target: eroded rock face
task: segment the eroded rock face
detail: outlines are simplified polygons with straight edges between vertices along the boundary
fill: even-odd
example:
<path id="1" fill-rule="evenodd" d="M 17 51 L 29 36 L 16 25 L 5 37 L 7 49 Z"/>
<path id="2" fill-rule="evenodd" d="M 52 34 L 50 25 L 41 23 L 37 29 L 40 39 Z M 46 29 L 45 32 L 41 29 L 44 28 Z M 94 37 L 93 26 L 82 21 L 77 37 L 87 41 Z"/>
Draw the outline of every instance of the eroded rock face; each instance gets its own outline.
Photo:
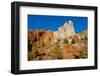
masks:
<path id="1" fill-rule="evenodd" d="M 81 39 L 80 36 L 80 34 L 75 34 L 68 36 L 70 37 L 65 36 L 67 34 L 64 35 L 62 35 L 66 37 L 62 38 L 63 37 L 59 35 L 59 32 L 55 32 L 50 30 L 47 31 L 43 30 L 29 30 L 28 33 L 28 58 L 29 62 L 31 60 L 47 60 L 62 59 L 74 59 L 87 58 L 88 54 L 87 56 L 88 47 L 87 46 L 88 42 L 87 44 L 87 39 L 83 38 L 85 39 Z"/>
<path id="2" fill-rule="evenodd" d="M 48 30 L 50 31 L 41 30 L 37 30 L 39 31 L 31 30 L 33 31 L 29 31 L 28 34 L 28 39 L 30 42 L 32 44 L 36 42 L 40 42 L 38 43 L 45 42 L 43 43 L 47 42 L 50 42 L 54 40 L 54 35 L 53 31 Z"/>
<path id="3" fill-rule="evenodd" d="M 36 31 L 34 30 L 30 31 L 28 31 L 28 40 L 30 43 L 31 44 L 36 41 L 37 41 L 36 36 Z"/>
<path id="4" fill-rule="evenodd" d="M 30 51 L 32 47 L 33 46 L 37 43 L 41 44 L 42 42 L 43 44 L 43 40 L 44 34 L 47 32 L 44 30 L 37 30 L 39 31 L 33 30 L 29 30 L 28 33 L 28 47 Z"/>
<path id="5" fill-rule="evenodd" d="M 44 40 L 43 38 L 44 42 L 45 43 L 49 43 L 53 41 L 54 39 L 54 35 L 53 31 L 49 31 L 51 30 L 47 31 L 44 35 Z"/>
<path id="6" fill-rule="evenodd" d="M 62 26 L 58 27 L 58 29 L 59 30 L 55 31 L 50 30 L 46 31 L 42 29 L 40 30 L 29 30 L 28 33 L 28 58 L 29 62 L 31 60 L 47 60 L 62 59 L 76 59 L 87 58 L 88 56 L 88 40 L 87 42 L 88 38 L 87 33 L 89 31 L 85 30 L 79 33 L 75 33 L 74 26 L 73 22 L 71 21 L 67 22 L 69 23 L 65 22 L 66 23 Z"/>
<path id="7" fill-rule="evenodd" d="M 75 34 L 70 36 L 69 35 L 68 39 L 72 39 L 73 40 L 77 43 L 81 42 L 79 41 L 81 40 L 79 35 Z"/>
<path id="8" fill-rule="evenodd" d="M 74 46 L 71 46 L 66 44 L 62 46 L 60 50 L 63 55 L 63 59 L 74 59 L 74 58 L 79 56 L 80 55 L 79 50 L 80 49 Z"/>
<path id="9" fill-rule="evenodd" d="M 40 40 L 42 36 L 46 33 L 44 30 L 37 30 L 39 31 L 34 30 L 30 30 L 29 32 L 28 30 L 28 39 L 32 45 L 34 42 L 40 41 L 42 40 Z"/>

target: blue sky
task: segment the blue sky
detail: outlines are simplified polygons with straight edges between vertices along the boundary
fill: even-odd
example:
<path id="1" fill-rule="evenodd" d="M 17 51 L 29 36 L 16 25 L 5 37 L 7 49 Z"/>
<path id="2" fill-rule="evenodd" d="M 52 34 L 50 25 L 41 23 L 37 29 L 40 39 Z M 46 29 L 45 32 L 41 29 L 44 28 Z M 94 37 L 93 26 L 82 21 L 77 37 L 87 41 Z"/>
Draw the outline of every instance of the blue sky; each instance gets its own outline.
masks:
<path id="1" fill-rule="evenodd" d="M 72 21 L 73 21 L 75 32 L 80 32 L 88 28 L 88 18 L 86 17 L 81 17 L 67 16 L 59 16 L 45 15 L 28 15 L 28 29 L 38 30 L 43 29 L 47 31 L 48 30 L 57 31 L 58 29 L 58 27 L 63 26 L 65 22 L 67 22 L 71 20 Z"/>

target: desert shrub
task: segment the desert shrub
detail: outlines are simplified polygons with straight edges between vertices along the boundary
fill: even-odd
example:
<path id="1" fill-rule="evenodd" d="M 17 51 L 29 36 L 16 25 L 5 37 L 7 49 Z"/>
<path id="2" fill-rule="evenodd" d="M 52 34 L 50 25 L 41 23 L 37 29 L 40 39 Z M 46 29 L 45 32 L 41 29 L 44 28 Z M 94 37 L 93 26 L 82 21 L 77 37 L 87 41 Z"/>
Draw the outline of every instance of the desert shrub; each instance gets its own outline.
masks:
<path id="1" fill-rule="evenodd" d="M 84 40 L 85 36 L 83 35 L 80 36 L 81 40 Z"/>
<path id="2" fill-rule="evenodd" d="M 80 50 L 80 56 L 78 57 L 82 58 L 86 58 L 87 56 L 87 52 L 86 47 L 82 47 Z"/>
<path id="3" fill-rule="evenodd" d="M 33 56 L 32 56 L 31 52 L 28 52 L 28 58 L 29 62 L 31 60 L 33 60 Z"/>
<path id="4" fill-rule="evenodd" d="M 88 40 L 88 38 L 89 37 L 85 36 L 85 40 Z"/>
<path id="5" fill-rule="evenodd" d="M 86 35 L 82 35 L 81 38 L 81 40 L 87 40 L 88 38 L 88 36 Z"/>
<path id="6" fill-rule="evenodd" d="M 29 42 L 28 40 L 28 51 L 31 52 L 32 46 Z"/>
<path id="7" fill-rule="evenodd" d="M 62 55 L 60 51 L 60 48 L 59 47 L 55 45 L 56 46 L 54 46 L 49 50 L 51 50 L 50 55 L 51 55 L 53 59 L 62 59 Z"/>
<path id="8" fill-rule="evenodd" d="M 37 51 L 31 51 L 33 52 L 29 52 L 28 55 L 28 60 L 31 61 L 29 60 L 34 60 L 37 54 Z"/>
<path id="9" fill-rule="evenodd" d="M 58 40 L 57 43 L 56 41 L 53 45 L 57 46 L 55 47 L 60 47 Z"/>
<path id="10" fill-rule="evenodd" d="M 74 44 L 76 43 L 74 39 L 72 39 L 71 43 Z"/>
<path id="11" fill-rule="evenodd" d="M 63 43 L 66 44 L 68 44 L 68 39 L 66 37 L 64 40 L 63 38 Z"/>
<path id="12" fill-rule="evenodd" d="M 58 39 L 57 42 L 60 42 L 62 40 Z"/>

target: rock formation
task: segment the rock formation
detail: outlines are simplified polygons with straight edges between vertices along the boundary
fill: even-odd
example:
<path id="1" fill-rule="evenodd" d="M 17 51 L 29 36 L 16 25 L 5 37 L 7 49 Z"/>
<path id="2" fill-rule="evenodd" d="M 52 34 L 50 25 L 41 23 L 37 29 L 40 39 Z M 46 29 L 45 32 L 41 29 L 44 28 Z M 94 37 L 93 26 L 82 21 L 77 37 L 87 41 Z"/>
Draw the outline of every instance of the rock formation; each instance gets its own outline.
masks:
<path id="1" fill-rule="evenodd" d="M 65 22 L 63 26 L 59 27 L 58 30 L 62 35 L 63 33 L 63 37 L 67 37 L 65 36 L 69 37 L 70 35 L 74 35 L 75 33 L 73 23 L 72 21 L 67 22 L 69 23 Z"/>
<path id="2" fill-rule="evenodd" d="M 69 23 L 65 22 L 64 25 L 58 28 L 58 31 L 54 31 L 50 30 L 46 31 L 42 29 L 40 30 L 29 30 L 28 33 L 28 58 L 29 62 L 31 60 L 46 60 L 61 59 L 74 59 L 87 58 L 88 56 L 88 41 L 87 30 L 84 31 L 79 33 L 75 33 L 73 23 L 72 21 L 67 22 Z"/>

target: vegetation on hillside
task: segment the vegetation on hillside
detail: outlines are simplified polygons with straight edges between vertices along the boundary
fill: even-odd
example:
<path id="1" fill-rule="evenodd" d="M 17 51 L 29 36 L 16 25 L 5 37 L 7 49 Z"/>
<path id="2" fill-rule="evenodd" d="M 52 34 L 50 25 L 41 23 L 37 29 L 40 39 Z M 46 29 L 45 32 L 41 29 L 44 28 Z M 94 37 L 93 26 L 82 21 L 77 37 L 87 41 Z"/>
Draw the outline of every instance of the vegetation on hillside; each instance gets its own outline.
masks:
<path id="1" fill-rule="evenodd" d="M 28 33 L 28 59 L 29 61 L 34 60 L 46 60 L 61 59 L 83 59 L 88 57 L 88 49 L 87 44 L 88 46 L 88 41 L 87 30 L 84 31 L 80 33 L 75 33 L 77 34 L 67 37 L 66 37 L 63 39 L 58 39 L 55 41 L 54 42 L 53 31 L 37 30 L 29 30 Z"/>

